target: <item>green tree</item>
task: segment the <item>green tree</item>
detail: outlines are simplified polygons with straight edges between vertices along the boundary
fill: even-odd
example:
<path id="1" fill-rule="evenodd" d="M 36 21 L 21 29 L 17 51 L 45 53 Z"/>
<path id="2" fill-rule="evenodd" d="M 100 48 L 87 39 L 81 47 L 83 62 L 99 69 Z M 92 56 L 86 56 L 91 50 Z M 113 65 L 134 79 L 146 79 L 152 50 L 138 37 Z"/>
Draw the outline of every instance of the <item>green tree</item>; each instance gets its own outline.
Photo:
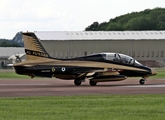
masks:
<path id="1" fill-rule="evenodd" d="M 139 17 L 137 18 L 131 19 L 127 24 L 123 26 L 123 29 L 130 30 L 152 30 L 156 29 L 155 22 L 151 20 L 150 19 L 150 18 L 143 17 Z"/>
<path id="2" fill-rule="evenodd" d="M 121 30 L 165 30 L 165 9 L 163 8 L 157 8 L 150 10 L 151 9 L 147 9 L 143 11 L 139 12 L 134 12 L 119 16 L 114 18 L 115 19 L 110 19 L 109 22 L 104 22 L 99 24 L 98 22 L 95 22 L 87 27 L 85 30 L 88 31 L 100 31 L 98 30 L 110 31 L 115 30 L 115 31 L 119 30 L 123 31 Z"/>
<path id="3" fill-rule="evenodd" d="M 98 22 L 93 22 L 93 24 L 92 24 L 85 29 L 87 31 L 96 31 L 99 24 Z"/>
<path id="4" fill-rule="evenodd" d="M 10 44 L 4 41 L 2 43 L 2 47 L 10 47 Z"/>

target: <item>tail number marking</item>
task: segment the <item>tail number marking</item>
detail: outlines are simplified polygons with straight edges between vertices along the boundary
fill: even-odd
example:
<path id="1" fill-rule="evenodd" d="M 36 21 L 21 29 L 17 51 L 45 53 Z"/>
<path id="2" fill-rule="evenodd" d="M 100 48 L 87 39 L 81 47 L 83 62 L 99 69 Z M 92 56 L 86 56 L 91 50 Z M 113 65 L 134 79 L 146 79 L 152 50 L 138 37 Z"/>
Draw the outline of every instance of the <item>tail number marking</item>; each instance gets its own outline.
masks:
<path id="1" fill-rule="evenodd" d="M 44 53 L 35 51 L 27 50 L 28 49 L 25 50 L 26 54 L 31 55 L 42 57 L 44 57 L 48 58 L 49 57 L 47 53 Z"/>

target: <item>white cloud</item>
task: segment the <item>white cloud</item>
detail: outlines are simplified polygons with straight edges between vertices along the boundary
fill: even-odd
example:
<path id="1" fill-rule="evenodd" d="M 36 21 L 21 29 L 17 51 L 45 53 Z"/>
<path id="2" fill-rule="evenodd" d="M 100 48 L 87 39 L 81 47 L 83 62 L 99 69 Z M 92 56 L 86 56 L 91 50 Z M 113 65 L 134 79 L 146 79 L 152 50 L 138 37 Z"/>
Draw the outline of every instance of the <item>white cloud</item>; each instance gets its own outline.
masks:
<path id="1" fill-rule="evenodd" d="M 126 1 L 120 0 L 65 0 L 33 0 L 29 1 L 25 0 L 2 0 L 0 6 L 0 38 L 13 38 L 16 33 L 20 31 L 27 31 L 25 30 L 34 31 L 44 30 L 61 31 L 65 31 L 70 30 L 74 31 L 76 30 L 81 31 L 85 29 L 85 27 L 86 27 L 96 21 L 100 22 L 109 21 L 109 19 L 123 14 L 130 13 L 134 11 L 140 11 L 149 8 L 151 9 L 157 7 L 164 7 L 165 3 L 165 1 L 163 0 L 133 0 L 124 0 Z"/>

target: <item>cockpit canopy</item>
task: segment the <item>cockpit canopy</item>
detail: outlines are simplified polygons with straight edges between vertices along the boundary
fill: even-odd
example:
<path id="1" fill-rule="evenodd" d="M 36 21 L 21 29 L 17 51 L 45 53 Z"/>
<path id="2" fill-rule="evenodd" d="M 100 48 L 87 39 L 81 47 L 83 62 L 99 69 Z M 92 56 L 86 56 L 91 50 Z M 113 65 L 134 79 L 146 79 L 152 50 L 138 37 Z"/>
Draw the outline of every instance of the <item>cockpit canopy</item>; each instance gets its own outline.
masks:
<path id="1" fill-rule="evenodd" d="M 131 57 L 123 54 L 115 53 L 102 53 L 102 55 L 105 60 L 112 61 L 114 62 L 127 64 L 139 66 L 143 66 L 143 65 Z"/>

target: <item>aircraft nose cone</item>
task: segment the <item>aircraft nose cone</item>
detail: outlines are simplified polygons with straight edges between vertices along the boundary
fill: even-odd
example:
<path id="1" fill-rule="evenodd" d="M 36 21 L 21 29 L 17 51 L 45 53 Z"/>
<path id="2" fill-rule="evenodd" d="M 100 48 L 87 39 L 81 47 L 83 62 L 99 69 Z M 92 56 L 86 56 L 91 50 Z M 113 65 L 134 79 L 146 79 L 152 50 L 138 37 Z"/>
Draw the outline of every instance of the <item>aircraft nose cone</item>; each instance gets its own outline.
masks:
<path id="1" fill-rule="evenodd" d="M 157 72 L 153 69 L 151 69 L 151 75 L 154 75 L 152 76 L 157 75 Z"/>

